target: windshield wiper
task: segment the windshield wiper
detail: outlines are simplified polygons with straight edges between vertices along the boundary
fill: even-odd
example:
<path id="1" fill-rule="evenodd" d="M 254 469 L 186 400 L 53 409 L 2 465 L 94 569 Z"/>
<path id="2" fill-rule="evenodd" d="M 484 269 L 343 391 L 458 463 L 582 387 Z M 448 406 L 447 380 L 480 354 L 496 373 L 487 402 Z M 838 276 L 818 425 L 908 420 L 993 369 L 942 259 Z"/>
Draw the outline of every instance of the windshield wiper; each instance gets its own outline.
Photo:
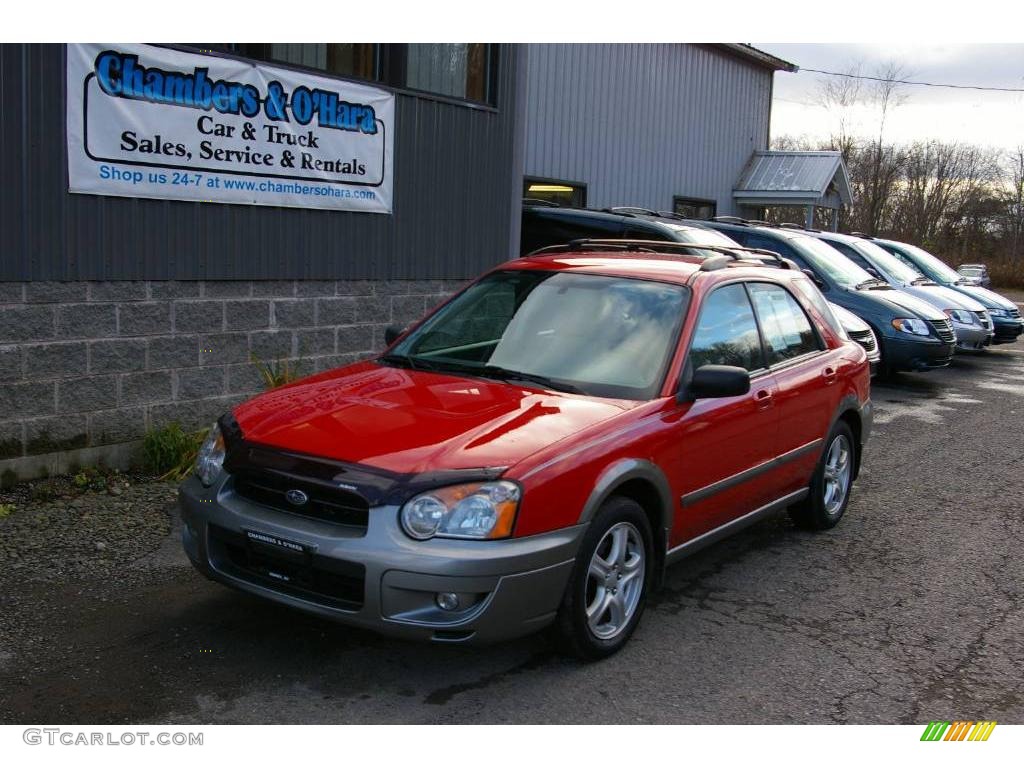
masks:
<path id="1" fill-rule="evenodd" d="M 427 361 L 407 355 L 390 354 L 378 358 L 381 362 L 407 368 L 437 372 L 473 375 L 506 381 L 519 380 L 536 384 L 546 388 L 573 394 L 586 394 L 582 389 L 569 383 L 549 378 L 542 375 L 508 369 L 499 366 L 463 364 L 447 361 Z"/>
<path id="2" fill-rule="evenodd" d="M 386 364 L 418 370 L 436 370 L 436 366 L 424 362 L 416 359 L 409 355 L 391 354 L 381 356 L 378 359 Z"/>
<path id="3" fill-rule="evenodd" d="M 888 284 L 884 281 L 880 279 L 876 278 L 868 278 L 870 279 L 858 283 L 855 287 L 856 290 L 860 290 L 875 285 L 880 285 L 888 287 Z"/>
<path id="4" fill-rule="evenodd" d="M 552 379 L 539 374 L 524 372 L 491 365 L 486 365 L 481 368 L 482 373 L 504 380 L 519 380 L 537 384 L 543 387 L 572 394 L 586 394 L 583 390 L 576 386 L 563 381 Z"/>
<path id="5" fill-rule="evenodd" d="M 915 286 L 922 285 L 936 285 L 938 284 L 925 276 L 921 276 L 921 277 L 914 279 L 910 284 Z"/>

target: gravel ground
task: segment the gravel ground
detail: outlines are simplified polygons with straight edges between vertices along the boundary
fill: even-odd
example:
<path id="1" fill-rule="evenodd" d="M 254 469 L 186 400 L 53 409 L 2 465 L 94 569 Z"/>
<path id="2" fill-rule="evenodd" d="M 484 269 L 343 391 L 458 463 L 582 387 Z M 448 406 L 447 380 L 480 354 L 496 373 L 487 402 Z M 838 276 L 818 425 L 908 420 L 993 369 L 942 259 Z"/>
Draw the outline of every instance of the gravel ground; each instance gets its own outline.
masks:
<path id="1" fill-rule="evenodd" d="M 168 543 L 176 517 L 176 486 L 145 475 L 116 473 L 92 478 L 92 488 L 80 489 L 70 475 L 20 485 L 0 493 L 0 505 L 13 505 L 14 510 L 0 520 L 0 674 L 16 658 L 29 661 L 50 649 L 55 636 L 61 631 L 74 631 L 67 623 L 66 606 L 102 605 L 108 600 L 114 584 L 118 589 L 144 583 L 153 572 L 149 562 L 136 566 L 145 557 L 147 561 Z"/>
<path id="2" fill-rule="evenodd" d="M 528 723 L 924 723 L 935 718 L 1024 722 L 1024 514 L 1018 497 L 1024 469 L 1024 342 L 956 359 L 950 370 L 905 376 L 873 390 L 877 424 L 846 519 L 834 530 L 817 535 L 796 530 L 784 516 L 763 522 L 674 566 L 627 649 L 603 663 L 585 665 L 557 656 L 540 636 L 489 648 L 420 645 L 385 639 L 282 608 L 206 581 L 189 567 L 172 526 L 173 487 L 135 482 L 116 497 L 101 493 L 20 508 L 0 525 L 0 546 L 14 557 L 0 573 L 0 723 L 37 722 Z"/>
<path id="3" fill-rule="evenodd" d="M 157 548 L 170 532 L 176 486 L 147 476 L 115 473 L 99 489 L 78 490 L 71 476 L 50 479 L 41 483 L 25 484 L 0 494 L 0 504 L 14 505 L 14 511 L 0 520 L 0 558 L 4 571 L 0 579 L 13 579 L 19 582 L 60 582 L 113 574 Z M 40 502 L 39 496 L 52 497 Z"/>

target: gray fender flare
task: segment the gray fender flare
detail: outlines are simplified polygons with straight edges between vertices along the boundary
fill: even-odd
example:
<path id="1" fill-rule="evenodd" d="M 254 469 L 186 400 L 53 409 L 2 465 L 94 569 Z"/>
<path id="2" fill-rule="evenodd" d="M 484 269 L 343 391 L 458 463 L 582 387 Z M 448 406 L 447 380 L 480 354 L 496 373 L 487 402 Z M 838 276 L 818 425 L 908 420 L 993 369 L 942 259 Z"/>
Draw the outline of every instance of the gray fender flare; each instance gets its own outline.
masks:
<path id="1" fill-rule="evenodd" d="M 659 524 L 654 532 L 657 556 L 661 560 L 667 548 L 674 512 L 670 487 L 667 479 L 661 469 L 652 462 L 641 459 L 621 459 L 605 469 L 597 481 L 580 514 L 578 524 L 590 523 L 603 503 L 624 483 L 634 480 L 643 480 L 654 488 L 660 500 Z"/>
<path id="2" fill-rule="evenodd" d="M 858 477 L 864 445 L 871 431 L 872 423 L 870 400 L 868 403 L 867 414 L 861 404 L 856 394 L 848 393 L 841 400 L 830 420 L 828 434 L 833 429 L 840 418 L 847 411 L 854 411 L 861 420 L 861 440 L 856 451 L 854 471 L 854 479 Z M 828 447 L 827 440 L 822 449 L 822 456 Z"/>

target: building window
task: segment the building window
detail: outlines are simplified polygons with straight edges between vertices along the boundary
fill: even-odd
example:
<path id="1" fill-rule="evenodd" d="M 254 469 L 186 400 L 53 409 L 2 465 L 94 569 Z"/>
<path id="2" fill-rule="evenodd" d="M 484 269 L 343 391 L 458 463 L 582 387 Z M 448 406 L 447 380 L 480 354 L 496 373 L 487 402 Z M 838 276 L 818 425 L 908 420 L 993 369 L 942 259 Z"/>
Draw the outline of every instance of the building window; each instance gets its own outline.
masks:
<path id="1" fill-rule="evenodd" d="M 318 44 L 269 43 L 245 43 L 232 46 L 235 51 L 247 57 L 270 62 L 281 62 L 321 70 L 337 75 L 373 81 L 380 80 L 380 46 L 373 44 L 338 43 Z"/>
<path id="2" fill-rule="evenodd" d="M 716 215 L 717 207 L 717 203 L 712 200 L 677 196 L 673 197 L 673 209 L 674 213 L 693 219 L 710 220 Z"/>
<path id="3" fill-rule="evenodd" d="M 457 43 L 453 44 L 410 44 L 406 46 L 405 87 L 473 101 L 484 102 L 488 101 L 490 63 L 487 44 L 473 43 Z"/>
<path id="4" fill-rule="evenodd" d="M 524 180 L 524 201 L 542 201 L 565 207 L 586 207 L 586 184 L 552 179 L 528 178 Z"/>
<path id="5" fill-rule="evenodd" d="M 310 44 L 278 43 L 237 43 L 227 45 L 227 49 L 246 57 L 272 63 L 279 62 L 324 71 L 335 75 L 380 83 L 397 88 L 408 88 L 458 99 L 495 105 L 498 45 L 477 43 L 435 44 L 366 44 L 344 43 Z"/>

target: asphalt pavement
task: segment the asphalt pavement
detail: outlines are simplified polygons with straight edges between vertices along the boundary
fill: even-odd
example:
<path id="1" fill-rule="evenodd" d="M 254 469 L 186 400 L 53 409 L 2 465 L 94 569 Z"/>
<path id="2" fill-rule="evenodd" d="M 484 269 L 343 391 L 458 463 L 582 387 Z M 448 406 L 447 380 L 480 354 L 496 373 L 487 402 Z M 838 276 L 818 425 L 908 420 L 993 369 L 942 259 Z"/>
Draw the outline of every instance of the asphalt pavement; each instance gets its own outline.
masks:
<path id="1" fill-rule="evenodd" d="M 674 566 L 627 648 L 612 659 L 589 665 L 559 657 L 541 636 L 487 648 L 421 645 L 385 639 L 275 606 L 209 582 L 190 569 L 173 534 L 121 575 L 77 575 L 64 583 L 9 583 L 1 622 L 23 627 L 0 653 L 0 723 L 133 723 L 925 723 L 933 719 L 1024 722 L 1024 506 L 1019 495 L 1024 474 L 1024 342 L 958 358 L 949 370 L 904 376 L 873 389 L 877 423 L 849 509 L 838 528 L 818 535 L 796 530 L 785 516 L 763 522 Z"/>

